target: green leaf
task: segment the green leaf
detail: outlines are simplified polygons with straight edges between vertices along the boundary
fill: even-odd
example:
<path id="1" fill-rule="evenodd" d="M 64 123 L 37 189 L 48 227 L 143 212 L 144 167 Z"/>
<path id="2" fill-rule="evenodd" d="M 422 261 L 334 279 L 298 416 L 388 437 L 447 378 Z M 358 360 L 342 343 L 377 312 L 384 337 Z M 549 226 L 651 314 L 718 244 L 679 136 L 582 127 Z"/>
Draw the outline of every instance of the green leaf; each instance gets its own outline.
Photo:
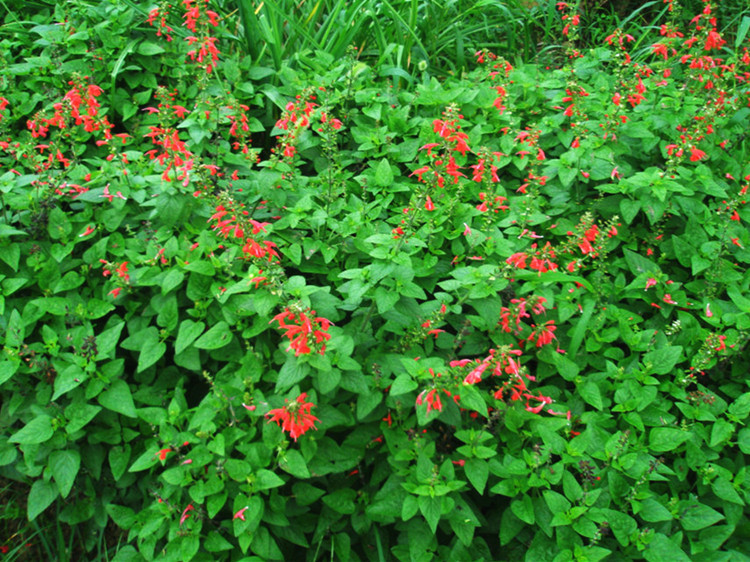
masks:
<path id="1" fill-rule="evenodd" d="M 728 408 L 729 414 L 741 420 L 745 419 L 750 413 L 750 392 L 746 392 L 736 399 Z M 2 367 L 0 364 L 0 372 L 2 372 Z M 2 376 L 0 376 L 0 382 L 2 382 Z"/>
<path id="2" fill-rule="evenodd" d="M 734 432 L 734 426 L 724 419 L 720 419 L 714 423 L 711 431 L 711 435 L 709 443 L 709 447 L 715 447 L 729 440 Z"/>
<path id="3" fill-rule="evenodd" d="M 623 219 L 627 224 L 631 224 L 633 220 L 641 208 L 641 202 L 637 200 L 623 199 L 620 203 L 620 211 L 623 217 Z"/>
<path id="4" fill-rule="evenodd" d="M 742 20 L 739 26 L 735 40 L 735 50 L 739 51 L 747 34 L 750 29 L 750 16 L 745 15 L 747 16 L 743 16 Z"/>
<path id="5" fill-rule="evenodd" d="M 125 324 L 124 320 L 98 334 L 96 338 L 98 355 L 97 354 L 97 359 L 106 358 L 114 358 L 114 352 Z"/>
<path id="6" fill-rule="evenodd" d="M 298 478 L 305 479 L 311 476 L 303 456 L 297 449 L 288 449 L 284 455 L 284 460 L 278 464 L 281 468 L 290 474 Z"/>
<path id="7" fill-rule="evenodd" d="M 656 427 L 651 430 L 649 437 L 650 448 L 657 453 L 667 452 L 675 449 L 690 438 L 692 434 L 681 429 L 668 427 Z"/>
<path id="8" fill-rule="evenodd" d="M 209 552 L 219 552 L 231 550 L 234 546 L 220 534 L 216 531 L 211 531 L 203 543 L 205 550 Z"/>
<path id="9" fill-rule="evenodd" d="M 132 526 L 136 519 L 135 512 L 132 508 L 115 504 L 109 503 L 105 507 L 106 512 L 112 519 L 116 525 L 123 529 L 128 529 Z M 140 558 L 135 558 L 135 560 L 140 560 Z"/>
<path id="10" fill-rule="evenodd" d="M 212 264 L 206 261 L 195 261 L 185 265 L 184 269 L 188 271 L 209 277 L 213 277 L 216 273 L 215 269 Z"/>
<path id="11" fill-rule="evenodd" d="M 584 492 L 581 486 L 575 477 L 570 472 L 566 471 L 563 475 L 562 481 L 563 485 L 563 491 L 566 498 L 573 502 L 577 502 L 584 496 Z"/>
<path id="12" fill-rule="evenodd" d="M 743 312 L 750 312 L 750 299 L 744 296 L 738 287 L 734 284 L 730 284 L 727 288 L 727 294 L 735 305 Z"/>
<path id="13" fill-rule="evenodd" d="M 102 408 L 99 406 L 83 403 L 73 402 L 66 408 L 65 412 L 68 422 L 65 428 L 68 435 L 73 435 L 87 425 L 97 414 Z"/>
<path id="14" fill-rule="evenodd" d="M 0 385 L 1 385 L 12 377 L 15 373 L 17 369 L 19 364 L 15 362 L 7 361 L 0 361 Z"/>
<path id="15" fill-rule="evenodd" d="M 624 249 L 623 252 L 630 270 L 635 276 L 639 276 L 643 274 L 648 274 L 652 276 L 660 272 L 660 268 L 652 261 L 628 249 Z"/>
<path id="16" fill-rule="evenodd" d="M 133 464 L 128 470 L 128 472 L 136 472 L 140 471 L 145 470 L 155 465 L 159 462 L 158 457 L 158 450 L 153 449 L 149 449 L 143 453 L 135 460 Z"/>
<path id="17" fill-rule="evenodd" d="M 461 391 L 460 398 L 461 407 L 466 409 L 475 411 L 487 418 L 487 405 L 481 393 L 476 389 L 474 385 L 465 385 Z"/>
<path id="18" fill-rule="evenodd" d="M 472 458 L 465 461 L 464 470 L 469 481 L 481 495 L 483 493 L 489 474 L 489 467 L 487 461 L 480 459 Z"/>
<path id="19" fill-rule="evenodd" d="M 79 470 L 81 461 L 80 454 L 75 450 L 58 450 L 51 453 L 49 457 L 48 466 L 62 498 L 66 498 L 69 494 Z"/>
<path id="20" fill-rule="evenodd" d="M 301 363 L 296 356 L 290 354 L 282 366 L 279 372 L 279 376 L 276 382 L 276 392 L 282 392 L 304 379 L 310 374 L 310 365 L 307 363 Z"/>
<path id="21" fill-rule="evenodd" d="M 58 496 L 58 488 L 51 482 L 45 481 L 41 479 L 37 479 L 32 485 L 27 500 L 27 516 L 29 521 L 33 521 L 40 514 L 50 506 Z"/>
<path id="22" fill-rule="evenodd" d="M 160 45 L 154 42 L 150 41 L 144 41 L 140 43 L 137 49 L 137 53 L 143 55 L 148 56 L 152 56 L 160 54 L 165 52 L 165 49 Z"/>
<path id="23" fill-rule="evenodd" d="M 148 339 L 144 342 L 139 355 L 137 371 L 139 373 L 152 366 L 166 353 L 167 347 L 165 343 L 158 340 Z"/>
<path id="24" fill-rule="evenodd" d="M 45 442 L 53 436 L 54 432 L 51 416 L 42 415 L 33 419 L 24 427 L 9 438 L 9 442 L 23 444 L 40 444 Z"/>
<path id="25" fill-rule="evenodd" d="M 649 522 L 658 522 L 671 520 L 673 517 L 670 511 L 663 505 L 654 498 L 648 498 L 641 503 L 641 507 L 638 515 L 646 521 Z"/>
<path id="26" fill-rule="evenodd" d="M 54 390 L 52 400 L 55 401 L 61 396 L 77 387 L 89 377 L 84 372 L 79 366 L 74 364 L 70 364 L 61 372 L 56 376 L 53 384 Z"/>
<path id="27" fill-rule="evenodd" d="M 394 308 L 402 296 L 398 292 L 391 290 L 387 290 L 380 286 L 375 289 L 374 299 L 378 309 L 378 314 L 383 314 Z"/>
<path id="28" fill-rule="evenodd" d="M 131 418 L 136 418 L 137 415 L 132 395 L 129 386 L 124 380 L 118 379 L 106 390 L 99 395 L 97 399 L 102 406 L 107 409 L 124 415 Z"/>
<path id="29" fill-rule="evenodd" d="M 9 347 L 18 347 L 23 343 L 25 336 L 25 326 L 20 313 L 15 307 L 11 312 L 5 333 L 5 345 Z"/>
<path id="30" fill-rule="evenodd" d="M 390 392 L 390 396 L 398 396 L 412 391 L 418 388 L 418 383 L 412 379 L 411 375 L 404 373 L 398 375 L 391 385 Z"/>
<path id="31" fill-rule="evenodd" d="M 535 521 L 535 517 L 534 510 L 531 498 L 527 495 L 523 494 L 521 498 L 512 500 L 511 505 L 511 510 L 516 517 L 529 525 L 534 525 Z"/>
<path id="32" fill-rule="evenodd" d="M 195 322 L 189 319 L 185 319 L 180 325 L 175 343 L 175 354 L 178 355 L 182 353 L 188 346 L 194 342 L 203 331 L 205 327 L 204 322 Z"/>
<path id="33" fill-rule="evenodd" d="M 382 159 L 378 165 L 375 170 L 375 174 L 374 181 L 375 185 L 379 187 L 387 187 L 391 185 L 393 181 L 394 177 L 391 167 L 387 159 Z"/>
<path id="34" fill-rule="evenodd" d="M 588 381 L 579 388 L 579 394 L 585 401 L 598 410 L 602 411 L 603 405 L 603 401 L 599 387 L 594 381 Z"/>
<path id="35" fill-rule="evenodd" d="M 644 355 L 643 362 L 652 364 L 652 372 L 656 374 L 669 374 L 681 358 L 683 349 L 682 346 L 666 346 L 666 347 L 649 352 Z"/>
<path id="36" fill-rule="evenodd" d="M 356 491 L 350 488 L 346 488 L 342 489 L 339 489 L 322 497 L 322 501 L 329 507 L 336 512 L 346 515 L 350 515 L 354 513 L 356 509 Z"/>
<path id="37" fill-rule="evenodd" d="M 420 496 L 419 499 L 419 509 L 427 522 L 433 534 L 435 533 L 441 516 L 442 505 L 442 501 L 441 497 Z"/>
<path id="38" fill-rule="evenodd" d="M 9 246 L 5 246 L 0 249 L 0 258 L 10 267 L 15 271 L 18 271 L 18 267 L 20 256 L 20 246 L 17 244 L 12 244 Z"/>
<path id="39" fill-rule="evenodd" d="M 674 542 L 670 541 L 666 536 L 660 533 L 656 533 L 652 538 L 647 548 L 644 550 L 643 555 L 648 562 L 691 562 L 691 558 Z"/>
<path id="40" fill-rule="evenodd" d="M 737 441 L 740 450 L 745 454 L 750 454 L 750 428 L 742 428 L 738 433 Z"/>
<path id="41" fill-rule="evenodd" d="M 739 505 L 744 506 L 744 502 L 731 482 L 728 478 L 719 475 L 711 484 L 712 489 L 719 498 L 725 501 Z"/>
<path id="42" fill-rule="evenodd" d="M 383 397 L 380 391 L 374 391 L 361 394 L 357 397 L 357 410 L 356 414 L 358 420 L 363 420 L 382 402 Z"/>
<path id="43" fill-rule="evenodd" d="M 681 510 L 680 521 L 683 528 L 687 531 L 692 531 L 702 529 L 709 526 L 725 518 L 721 513 L 706 505 L 696 502 L 691 502 Z"/>
<path id="44" fill-rule="evenodd" d="M 257 491 L 269 489 L 281 486 L 285 484 L 284 480 L 272 471 L 264 469 L 259 469 L 255 475 L 255 488 Z"/>
<path id="45" fill-rule="evenodd" d="M 225 321 L 220 321 L 194 342 L 195 347 L 199 349 L 205 349 L 210 350 L 222 348 L 231 342 L 232 336 L 229 326 Z"/>
<path id="46" fill-rule="evenodd" d="M 131 457 L 131 448 L 129 444 L 122 446 L 115 446 L 110 449 L 108 455 L 109 463 L 113 478 L 118 481 L 126 471 Z"/>
<path id="47" fill-rule="evenodd" d="M 165 295 L 175 288 L 182 284 L 184 279 L 185 275 L 182 271 L 176 269 L 172 269 L 167 272 L 161 284 L 161 294 Z"/>
<path id="48" fill-rule="evenodd" d="M 553 515 L 565 512 L 571 507 L 571 503 L 562 495 L 552 490 L 544 490 L 543 496 L 546 503 Z"/>

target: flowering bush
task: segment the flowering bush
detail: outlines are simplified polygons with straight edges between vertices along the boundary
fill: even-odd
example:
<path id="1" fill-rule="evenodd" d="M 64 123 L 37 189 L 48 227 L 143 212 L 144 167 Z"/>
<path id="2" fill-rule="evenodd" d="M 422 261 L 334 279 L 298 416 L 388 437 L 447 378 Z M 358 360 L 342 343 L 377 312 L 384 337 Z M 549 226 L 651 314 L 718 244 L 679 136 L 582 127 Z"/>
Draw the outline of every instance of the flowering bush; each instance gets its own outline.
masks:
<path id="1" fill-rule="evenodd" d="M 355 57 L 329 61 L 326 72 L 285 66 L 279 87 L 268 81 L 269 70 L 225 46 L 235 16 L 213 11 L 205 1 L 151 9 L 142 37 L 110 32 L 139 18 L 135 9 L 113 4 L 82 12 L 76 3 L 57 24 L 34 27 L 39 42 L 11 44 L 0 99 L 0 305 L 1 473 L 29 522 L 54 517 L 66 529 L 108 530 L 117 559 L 212 560 L 353 559 L 441 560 L 554 559 L 728 560 L 749 557 L 745 508 L 750 490 L 744 461 L 750 450 L 748 371 L 750 211 L 746 204 L 750 175 L 745 129 L 750 109 L 750 53 L 740 42 L 731 50 L 716 29 L 715 8 L 708 3 L 687 29 L 667 21 L 651 49 L 638 60 L 628 49 L 636 39 L 616 29 L 601 47 L 581 53 L 575 49 L 576 10 L 560 2 L 570 51 L 561 69 L 515 66 L 485 49 L 477 52 L 477 69 L 467 76 L 400 89 Z M 98 546 L 82 539 L 81 560 Z"/>

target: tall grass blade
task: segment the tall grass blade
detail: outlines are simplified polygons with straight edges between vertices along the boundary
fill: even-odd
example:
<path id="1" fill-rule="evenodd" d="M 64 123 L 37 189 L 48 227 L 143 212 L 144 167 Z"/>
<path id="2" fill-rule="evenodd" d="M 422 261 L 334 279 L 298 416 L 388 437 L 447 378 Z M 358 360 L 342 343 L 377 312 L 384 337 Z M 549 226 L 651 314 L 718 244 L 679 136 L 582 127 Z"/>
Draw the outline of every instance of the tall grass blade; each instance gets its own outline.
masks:
<path id="1" fill-rule="evenodd" d="M 744 16 L 739 26 L 737 34 L 735 41 L 735 49 L 739 51 L 740 48 L 744 41 L 747 34 L 750 29 L 750 16 Z"/>

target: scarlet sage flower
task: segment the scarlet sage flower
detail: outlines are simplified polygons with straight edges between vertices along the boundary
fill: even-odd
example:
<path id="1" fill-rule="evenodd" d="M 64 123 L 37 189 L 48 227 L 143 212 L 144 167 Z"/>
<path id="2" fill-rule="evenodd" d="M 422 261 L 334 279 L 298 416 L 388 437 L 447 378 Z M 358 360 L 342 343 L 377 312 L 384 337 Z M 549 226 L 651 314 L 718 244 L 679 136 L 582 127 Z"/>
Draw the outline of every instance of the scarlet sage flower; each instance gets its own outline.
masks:
<path id="1" fill-rule="evenodd" d="M 311 414 L 310 411 L 314 404 L 306 401 L 306 393 L 302 393 L 292 403 L 280 408 L 269 411 L 266 415 L 270 422 L 274 421 L 296 441 L 298 437 L 302 435 L 311 428 L 316 429 L 313 423 L 320 420 Z"/>
<path id="2" fill-rule="evenodd" d="M 707 157 L 707 154 L 703 151 L 692 146 L 691 150 L 690 161 L 699 161 Z"/>
<path id="3" fill-rule="evenodd" d="M 437 389 L 433 389 L 429 391 L 422 391 L 418 396 L 416 400 L 416 405 L 422 405 L 425 401 L 427 404 L 427 408 L 426 413 L 429 413 L 433 409 L 438 411 L 442 411 L 443 405 L 440 399 Z"/>
<path id="4" fill-rule="evenodd" d="M 167 459 L 166 458 L 169 452 L 171 452 L 171 448 L 164 448 L 166 449 L 161 449 L 158 453 L 159 459 L 163 461 Z"/>
<path id="5" fill-rule="evenodd" d="M 129 282 L 130 278 L 129 274 L 128 273 L 128 268 L 127 266 L 128 262 L 124 262 L 115 270 L 116 272 L 120 278 L 124 279 L 125 282 Z"/>
<path id="6" fill-rule="evenodd" d="M 81 234 L 80 233 L 79 237 L 84 237 L 89 235 L 95 231 L 95 228 L 91 226 L 87 226 L 86 230 Z"/>
<path id="7" fill-rule="evenodd" d="M 425 206 L 425 210 L 429 211 L 433 211 L 435 209 L 433 201 L 432 201 L 430 196 L 428 195 L 426 199 Z"/>
<path id="8" fill-rule="evenodd" d="M 526 263 L 527 255 L 523 252 L 519 252 L 510 256 L 506 261 L 509 265 L 512 265 L 520 269 L 524 269 L 526 267 Z"/>
<path id="9" fill-rule="evenodd" d="M 189 504 L 184 510 L 180 519 L 180 526 L 190 517 L 190 513 L 189 512 L 194 510 L 193 504 Z"/>
<path id="10" fill-rule="evenodd" d="M 234 514 L 233 519 L 239 519 L 243 521 L 245 521 L 245 516 L 244 514 L 248 507 L 243 507 Z"/>
<path id="11" fill-rule="evenodd" d="M 557 329 L 553 320 L 549 320 L 544 325 L 537 327 L 535 326 L 534 332 L 527 338 L 527 341 L 531 341 L 536 338 L 536 347 L 540 347 L 552 343 L 552 339 L 556 339 L 553 332 Z"/>
<path id="12" fill-rule="evenodd" d="M 715 30 L 710 31 L 708 35 L 704 46 L 704 50 L 708 51 L 714 49 L 719 49 L 727 42 L 723 39 L 722 39 L 720 34 Z"/>
<path id="13" fill-rule="evenodd" d="M 295 349 L 295 356 L 311 353 L 310 344 L 316 345 L 322 343 L 319 353 L 324 354 L 326 346 L 324 342 L 330 339 L 330 334 L 326 333 L 332 323 L 328 319 L 315 317 L 315 312 L 311 310 L 301 311 L 292 311 L 288 306 L 283 312 L 275 316 L 269 323 L 278 322 L 280 328 L 287 331 L 283 334 L 291 341 L 288 350 Z"/>

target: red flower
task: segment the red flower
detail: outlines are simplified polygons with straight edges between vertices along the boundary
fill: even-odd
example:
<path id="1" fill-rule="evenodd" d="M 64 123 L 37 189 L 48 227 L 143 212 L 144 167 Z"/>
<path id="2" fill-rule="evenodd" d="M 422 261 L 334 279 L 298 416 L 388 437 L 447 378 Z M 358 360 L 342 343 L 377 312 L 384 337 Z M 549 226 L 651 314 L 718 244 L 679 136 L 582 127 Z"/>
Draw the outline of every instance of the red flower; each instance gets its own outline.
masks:
<path id="1" fill-rule="evenodd" d="M 433 211 L 435 208 L 433 201 L 432 201 L 430 196 L 428 195 L 426 199 L 425 205 L 425 209 L 428 211 Z"/>
<path id="2" fill-rule="evenodd" d="M 536 338 L 536 347 L 540 347 L 552 343 L 552 339 L 556 339 L 553 332 L 557 329 L 553 320 L 549 320 L 543 325 L 535 328 L 531 335 L 527 339 L 527 341 L 531 341 Z"/>
<path id="3" fill-rule="evenodd" d="M 722 39 L 720 34 L 715 30 L 710 31 L 707 37 L 706 42 L 704 46 L 704 50 L 718 49 L 727 42 L 723 39 Z"/>
<path id="4" fill-rule="evenodd" d="M 427 403 L 427 408 L 426 413 L 429 413 L 432 408 L 438 411 L 442 411 L 443 406 L 436 388 L 431 390 L 429 391 L 423 391 L 418 396 L 416 401 L 416 405 L 421 405 L 425 400 Z M 423 400 L 423 395 L 425 395 L 425 392 L 427 393 Z"/>
<path id="5" fill-rule="evenodd" d="M 691 150 L 690 161 L 699 161 L 707 157 L 707 154 L 703 151 L 692 146 Z"/>
<path id="6" fill-rule="evenodd" d="M 424 181 L 422 175 L 423 177 L 423 174 L 430 170 L 429 166 L 423 166 L 410 174 L 410 177 L 416 175 L 418 176 L 419 181 Z"/>
<path id="7" fill-rule="evenodd" d="M 509 257 L 505 262 L 516 267 L 522 269 L 526 267 L 526 263 L 527 255 L 523 252 L 518 252 Z"/>
<path id="8" fill-rule="evenodd" d="M 192 504 L 189 504 L 184 510 L 180 519 L 180 525 L 181 527 L 184 522 L 184 521 L 188 519 L 190 516 L 189 512 L 195 509 Z"/>
<path id="9" fill-rule="evenodd" d="M 247 507 L 243 507 L 234 514 L 233 519 L 240 519 L 245 522 L 245 517 L 244 512 L 249 508 Z"/>
<path id="10" fill-rule="evenodd" d="M 166 449 L 161 449 L 158 454 L 160 460 L 165 461 L 168 453 L 171 452 L 171 448 L 164 448 Z"/>
<path id="11" fill-rule="evenodd" d="M 290 341 L 289 349 L 295 349 L 295 356 L 311 353 L 309 345 L 311 335 L 315 344 L 323 343 L 319 352 L 321 354 L 325 353 L 326 346 L 324 342 L 330 339 L 330 334 L 326 333 L 332 323 L 328 320 L 324 318 L 315 318 L 315 311 L 309 310 L 298 312 L 294 312 L 287 307 L 283 312 L 275 316 L 269 323 L 276 321 L 279 323 L 279 327 L 286 330 L 284 334 Z M 287 320 L 294 323 L 288 325 Z M 314 326 L 318 323 L 318 327 Z"/>
<path id="12" fill-rule="evenodd" d="M 296 441 L 298 437 L 302 435 L 311 428 L 316 429 L 313 423 L 320 420 L 311 414 L 310 411 L 314 404 L 306 401 L 306 393 L 301 393 L 294 402 L 283 407 L 269 411 L 266 415 L 269 421 L 274 421 L 281 426 L 282 430 L 289 432 L 290 436 Z"/>
<path id="13" fill-rule="evenodd" d="M 128 273 L 128 268 L 127 266 L 128 262 L 124 262 L 115 270 L 119 277 L 123 279 L 127 282 L 131 279 Z"/>

